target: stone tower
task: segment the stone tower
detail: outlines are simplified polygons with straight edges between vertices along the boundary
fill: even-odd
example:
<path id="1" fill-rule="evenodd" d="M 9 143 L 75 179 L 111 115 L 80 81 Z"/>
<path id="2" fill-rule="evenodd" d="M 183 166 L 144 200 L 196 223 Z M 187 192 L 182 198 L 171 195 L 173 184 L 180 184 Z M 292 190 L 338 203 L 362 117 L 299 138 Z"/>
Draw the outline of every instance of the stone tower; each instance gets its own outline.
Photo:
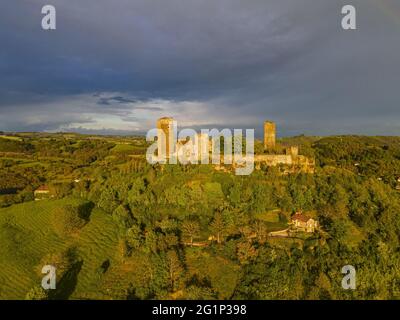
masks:
<path id="1" fill-rule="evenodd" d="M 158 135 L 158 155 L 162 157 L 162 151 L 166 150 L 165 151 L 165 155 L 168 160 L 172 154 L 169 153 L 174 152 L 174 145 L 175 145 L 173 140 L 174 138 L 174 119 L 170 117 L 164 117 L 157 120 L 157 128 L 158 130 L 163 132 L 164 134 L 163 136 L 160 132 Z"/>
<path id="2" fill-rule="evenodd" d="M 276 141 L 276 124 L 273 122 L 269 121 L 265 121 L 264 124 L 264 148 L 266 149 L 270 149 L 275 147 Z"/>

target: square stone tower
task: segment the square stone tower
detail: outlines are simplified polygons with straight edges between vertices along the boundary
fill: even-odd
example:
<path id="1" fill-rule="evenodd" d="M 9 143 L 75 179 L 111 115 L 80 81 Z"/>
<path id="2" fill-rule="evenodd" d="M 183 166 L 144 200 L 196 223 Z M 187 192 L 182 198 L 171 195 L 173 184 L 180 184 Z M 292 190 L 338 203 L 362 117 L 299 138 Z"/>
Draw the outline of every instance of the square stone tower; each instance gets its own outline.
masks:
<path id="1" fill-rule="evenodd" d="M 158 137 L 158 155 L 161 156 L 163 151 L 165 150 L 165 155 L 168 160 L 171 156 L 170 153 L 175 151 L 174 150 L 174 141 L 173 143 L 174 134 L 173 129 L 174 131 L 174 119 L 170 117 L 164 117 L 157 120 L 157 129 L 159 130 Z M 161 133 L 162 131 L 164 134 L 163 136 Z"/>
<path id="2" fill-rule="evenodd" d="M 264 147 L 266 150 L 269 149 L 274 148 L 276 144 L 276 124 L 273 122 L 269 121 L 265 121 L 264 124 Z"/>

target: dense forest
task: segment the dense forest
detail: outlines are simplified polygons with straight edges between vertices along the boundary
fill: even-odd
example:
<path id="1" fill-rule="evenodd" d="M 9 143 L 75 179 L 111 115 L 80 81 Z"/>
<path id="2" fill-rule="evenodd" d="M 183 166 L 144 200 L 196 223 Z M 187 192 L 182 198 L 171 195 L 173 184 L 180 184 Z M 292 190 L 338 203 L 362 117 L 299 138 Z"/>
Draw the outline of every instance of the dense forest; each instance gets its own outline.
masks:
<path id="1" fill-rule="evenodd" d="M 145 159 L 146 141 L 140 137 L 100 137 L 71 134 L 41 134 L 27 133 L 0 137 L 0 232 L 0 285 L 10 281 L 8 271 L 21 262 L 21 278 L 25 282 L 12 291 L 0 288 L 0 298 L 39 299 L 335 299 L 400 299 L 400 138 L 352 136 L 312 137 L 301 136 L 281 139 L 280 143 L 300 145 L 300 154 L 316 157 L 315 174 L 296 173 L 284 174 L 281 167 L 264 167 L 248 176 L 236 176 L 230 172 L 217 171 L 210 165 L 149 165 Z M 294 212 L 302 212 L 318 221 L 320 228 L 314 233 L 299 232 L 289 237 L 270 237 L 269 232 L 286 229 Z M 57 266 L 57 290 L 50 292 L 41 289 L 40 265 L 51 264 Z M 341 270 L 347 264 L 356 268 L 356 290 L 344 290 L 341 284 L 343 276 Z M 35 201 L 34 190 L 43 185 L 49 186 L 49 198 Z M 31 221 L 41 221 L 47 229 L 35 230 Z M 27 245 L 29 241 L 42 245 L 40 250 Z"/>

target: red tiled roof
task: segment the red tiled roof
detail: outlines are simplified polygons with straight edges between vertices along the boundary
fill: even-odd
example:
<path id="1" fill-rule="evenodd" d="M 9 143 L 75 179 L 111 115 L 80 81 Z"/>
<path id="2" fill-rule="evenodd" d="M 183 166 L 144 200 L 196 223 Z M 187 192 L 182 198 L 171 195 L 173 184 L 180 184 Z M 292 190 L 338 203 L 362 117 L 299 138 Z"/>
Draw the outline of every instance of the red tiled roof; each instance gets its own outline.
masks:
<path id="1" fill-rule="evenodd" d="M 299 212 L 295 213 L 292 217 L 293 222 L 294 221 L 297 220 L 302 222 L 306 222 L 311 219 L 311 218 Z"/>
<path id="2" fill-rule="evenodd" d="M 40 186 L 40 187 L 35 190 L 37 191 L 48 191 L 49 189 L 47 185 L 44 185 Z"/>

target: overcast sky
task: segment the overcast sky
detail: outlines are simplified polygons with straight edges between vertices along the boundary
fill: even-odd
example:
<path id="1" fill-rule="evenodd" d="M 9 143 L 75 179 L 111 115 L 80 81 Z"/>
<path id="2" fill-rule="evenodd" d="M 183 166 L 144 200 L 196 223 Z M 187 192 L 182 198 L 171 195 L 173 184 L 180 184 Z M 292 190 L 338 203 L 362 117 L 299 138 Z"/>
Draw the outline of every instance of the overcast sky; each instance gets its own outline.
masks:
<path id="1" fill-rule="evenodd" d="M 400 135 L 400 0 L 96 0 L 2 0 L 0 6 L 0 131 L 72 131 L 102 133 L 131 133 L 144 132 L 155 126 L 155 120 L 162 116 L 174 116 L 180 126 L 199 128 L 255 128 L 258 136 L 264 119 L 277 121 L 279 135 L 311 134 L 316 135 L 341 134 Z M 57 12 L 57 30 L 44 32 L 41 27 L 41 7 L 46 4 L 55 5 Z M 342 30 L 341 25 L 341 7 L 350 3 L 357 8 L 357 30 Z"/>

